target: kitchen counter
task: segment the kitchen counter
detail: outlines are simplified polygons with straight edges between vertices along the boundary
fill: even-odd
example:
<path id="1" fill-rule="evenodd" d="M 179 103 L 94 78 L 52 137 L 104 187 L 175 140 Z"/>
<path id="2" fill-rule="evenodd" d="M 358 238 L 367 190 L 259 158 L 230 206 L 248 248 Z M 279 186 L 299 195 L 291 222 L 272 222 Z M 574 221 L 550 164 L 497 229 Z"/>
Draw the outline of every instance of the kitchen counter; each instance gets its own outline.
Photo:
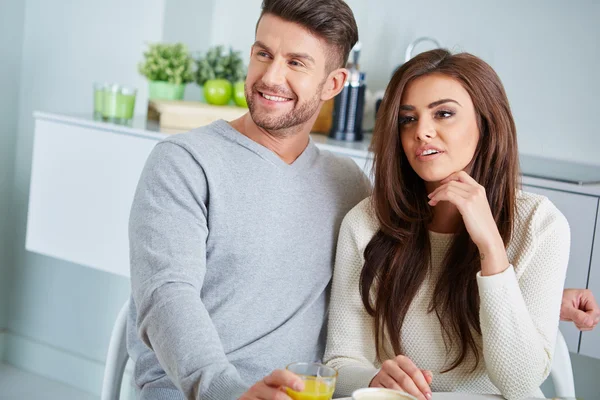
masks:
<path id="1" fill-rule="evenodd" d="M 567 192 L 593 196 L 600 196 L 600 183 L 582 185 L 563 181 L 559 168 L 570 168 L 585 167 L 588 176 L 591 169 L 596 167 L 537 157 L 525 154 L 520 154 L 523 184 L 538 187 L 549 188 Z M 142 117 L 135 118 L 130 126 L 113 124 L 94 120 L 91 115 L 64 114 L 43 112 L 35 112 L 33 116 L 37 119 L 61 122 L 71 125 L 87 127 L 119 134 L 134 136 L 159 141 L 171 135 L 161 132 L 157 123 L 153 121 L 147 121 Z M 365 135 L 365 140 L 358 142 L 348 142 L 333 140 L 322 134 L 310 134 L 317 147 L 353 158 L 360 166 L 368 172 L 372 155 L 369 151 L 369 147 L 371 135 Z M 544 175 L 553 175 L 553 170 L 557 180 Z M 600 179 L 600 167 L 598 167 L 598 178 Z"/>
<path id="2" fill-rule="evenodd" d="M 43 119 L 55 121 L 109 131 L 115 133 L 138 136 L 152 139 L 161 140 L 173 134 L 160 132 L 158 124 L 154 121 L 148 121 L 141 117 L 134 118 L 130 126 L 120 125 L 94 120 L 91 115 L 64 114 L 41 112 L 35 112 L 33 116 L 37 119 Z M 314 142 L 321 148 L 338 152 L 342 152 L 352 156 L 367 158 L 369 154 L 368 149 L 371 135 L 365 135 L 365 140 L 358 142 L 347 142 L 335 140 L 328 138 L 325 134 L 310 134 Z"/>

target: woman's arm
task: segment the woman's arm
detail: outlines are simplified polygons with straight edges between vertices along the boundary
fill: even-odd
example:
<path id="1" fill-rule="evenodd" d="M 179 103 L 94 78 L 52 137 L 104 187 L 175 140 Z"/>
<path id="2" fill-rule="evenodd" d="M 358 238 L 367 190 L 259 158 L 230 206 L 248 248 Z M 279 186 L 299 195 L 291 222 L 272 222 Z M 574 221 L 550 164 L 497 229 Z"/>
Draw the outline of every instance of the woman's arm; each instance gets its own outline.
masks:
<path id="1" fill-rule="evenodd" d="M 538 207 L 532 219 L 526 222 L 533 225 L 519 243 L 513 261 L 515 268 L 511 267 L 500 273 L 484 277 L 480 272 L 477 277 L 480 297 L 480 318 L 483 340 L 483 353 L 486 366 L 490 379 L 507 399 L 516 399 L 524 397 L 538 389 L 550 372 L 558 328 L 560 307 L 570 247 L 570 232 L 567 220 L 548 200 L 544 200 Z"/>
<path id="2" fill-rule="evenodd" d="M 522 229 L 528 232 L 524 235 L 513 234 L 513 240 L 518 240 L 516 253 L 511 265 L 489 206 L 484 188 L 463 170 L 441 181 L 441 186 L 429 194 L 430 204 L 435 207 L 440 201 L 448 201 L 457 207 L 472 240 L 478 248 L 481 259 L 481 270 L 477 275 L 480 298 L 480 318 L 483 340 L 483 354 L 490 379 L 507 399 L 523 398 L 538 389 L 550 371 L 558 327 L 561 299 L 569 254 L 570 236 L 568 222 L 547 198 L 537 204 L 527 204 L 532 213 L 517 207 L 517 212 L 528 214 L 516 219 L 523 225 L 515 225 L 515 231 Z M 523 201 L 540 201 L 527 199 Z"/>

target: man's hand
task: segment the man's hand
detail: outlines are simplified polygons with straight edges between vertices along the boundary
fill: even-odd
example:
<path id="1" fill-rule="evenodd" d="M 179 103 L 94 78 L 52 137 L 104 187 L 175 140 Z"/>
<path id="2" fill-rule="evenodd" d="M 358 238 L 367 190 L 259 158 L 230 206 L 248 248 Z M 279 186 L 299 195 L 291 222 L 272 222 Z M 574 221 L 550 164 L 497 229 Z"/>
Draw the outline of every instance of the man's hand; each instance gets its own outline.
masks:
<path id="1" fill-rule="evenodd" d="M 304 390 L 304 382 L 298 376 L 287 370 L 277 370 L 255 384 L 245 393 L 240 398 L 240 400 L 292 400 L 285 392 L 285 388 L 288 387 L 296 391 L 300 391 Z"/>
<path id="2" fill-rule="evenodd" d="M 600 308 L 590 290 L 586 289 L 564 289 L 560 315 L 560 320 L 573 322 L 579 330 L 588 331 L 594 329 L 600 320 Z"/>

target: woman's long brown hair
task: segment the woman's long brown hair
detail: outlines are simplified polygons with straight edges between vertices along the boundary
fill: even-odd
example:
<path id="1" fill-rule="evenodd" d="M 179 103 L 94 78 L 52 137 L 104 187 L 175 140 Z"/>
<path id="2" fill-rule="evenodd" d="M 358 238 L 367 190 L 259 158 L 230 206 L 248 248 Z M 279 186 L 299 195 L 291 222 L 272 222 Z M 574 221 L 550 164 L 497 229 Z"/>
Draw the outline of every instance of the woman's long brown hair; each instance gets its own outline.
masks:
<path id="1" fill-rule="evenodd" d="M 474 105 L 480 134 L 479 142 L 470 166 L 470 175 L 485 188 L 490 207 L 505 246 L 511 237 L 519 172 L 516 130 L 506 94 L 500 79 L 489 65 L 475 56 L 465 53 L 453 55 L 445 50 L 437 49 L 420 54 L 399 68 L 389 84 L 379 110 L 372 143 L 374 158 L 374 183 L 373 206 L 381 228 L 364 250 L 365 264 L 361 274 L 360 287 L 363 304 L 369 314 L 373 315 L 378 359 L 382 360 L 386 334 L 396 355 L 402 354 L 401 333 L 407 310 L 430 269 L 431 253 L 428 228 L 433 216 L 423 181 L 411 167 L 401 145 L 398 114 L 403 93 L 408 83 L 419 77 L 433 73 L 446 75 L 458 81 L 468 92 Z M 479 320 L 479 302 L 476 274 L 481 268 L 479 253 L 463 225 L 454 237 L 443 264 L 428 311 L 435 312 L 441 324 L 447 352 L 457 352 L 455 358 L 444 370 L 448 372 L 466 361 L 470 351 L 474 357 L 473 371 L 477 366 L 481 356 L 475 335 L 482 335 Z"/>

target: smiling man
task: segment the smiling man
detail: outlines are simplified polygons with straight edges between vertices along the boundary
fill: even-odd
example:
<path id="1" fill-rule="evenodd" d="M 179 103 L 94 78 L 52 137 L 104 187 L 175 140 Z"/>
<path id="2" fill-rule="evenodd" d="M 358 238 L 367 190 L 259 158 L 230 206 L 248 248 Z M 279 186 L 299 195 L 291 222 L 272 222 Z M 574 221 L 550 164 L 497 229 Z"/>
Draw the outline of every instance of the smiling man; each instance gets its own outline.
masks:
<path id="1" fill-rule="evenodd" d="M 158 144 L 149 157 L 139 182 L 130 217 L 132 303 L 128 324 L 128 351 L 135 363 L 135 379 L 141 399 L 271 399 L 282 395 L 281 386 L 294 386 L 298 377 L 281 371 L 270 374 L 292 362 L 321 360 L 324 349 L 327 292 L 331 276 L 338 230 L 343 216 L 370 193 L 368 180 L 354 162 L 318 149 L 308 136 L 323 103 L 340 92 L 349 72 L 343 68 L 359 35 L 351 9 L 341 0 L 265 0 L 252 50 L 245 90 L 250 113 L 230 123 L 220 121 L 184 134 L 174 136 Z"/>

